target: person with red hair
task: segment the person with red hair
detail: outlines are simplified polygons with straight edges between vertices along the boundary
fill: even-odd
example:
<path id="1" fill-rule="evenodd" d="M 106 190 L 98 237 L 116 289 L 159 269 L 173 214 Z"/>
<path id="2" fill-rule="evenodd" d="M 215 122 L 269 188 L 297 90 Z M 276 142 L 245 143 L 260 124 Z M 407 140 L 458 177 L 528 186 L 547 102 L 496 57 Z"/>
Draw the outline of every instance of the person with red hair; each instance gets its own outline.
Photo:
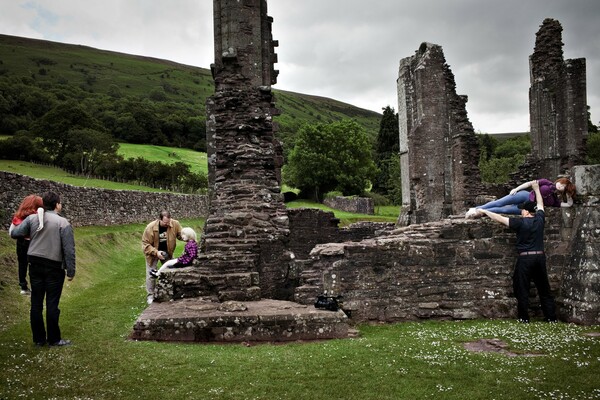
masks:
<path id="1" fill-rule="evenodd" d="M 28 216 L 37 212 L 42 222 L 43 220 L 43 202 L 41 197 L 36 195 L 27 195 L 22 201 L 19 207 L 13 217 L 11 226 L 9 230 L 9 234 L 14 228 L 22 223 Z M 21 289 L 20 293 L 23 295 L 29 295 L 30 293 L 27 280 L 28 260 L 27 253 L 30 242 L 30 236 L 25 237 L 20 237 L 16 239 L 16 249 L 18 264 L 19 285 Z M 43 221 L 41 224 L 43 228 Z"/>
<path id="2" fill-rule="evenodd" d="M 535 193 L 530 190 L 535 182 L 539 185 L 544 205 L 547 207 L 571 207 L 576 193 L 576 187 L 567 177 L 562 177 L 553 182 L 547 179 L 540 179 L 526 182 L 511 190 L 509 194 L 501 198 L 473 208 L 469 209 L 466 214 L 466 218 L 476 218 L 483 215 L 482 210 L 487 210 L 497 214 L 520 215 L 521 211 L 517 206 L 527 201 L 535 202 Z"/>

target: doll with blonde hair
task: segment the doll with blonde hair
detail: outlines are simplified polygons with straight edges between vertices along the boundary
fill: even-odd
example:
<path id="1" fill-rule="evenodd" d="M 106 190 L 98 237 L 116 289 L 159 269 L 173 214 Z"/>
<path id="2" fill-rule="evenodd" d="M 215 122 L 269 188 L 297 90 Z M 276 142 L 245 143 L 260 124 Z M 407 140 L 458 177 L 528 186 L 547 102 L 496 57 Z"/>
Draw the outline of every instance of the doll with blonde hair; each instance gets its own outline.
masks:
<path id="1" fill-rule="evenodd" d="M 193 261 L 197 256 L 198 252 L 198 246 L 196 240 L 196 233 L 191 227 L 184 227 L 181 232 L 182 239 L 186 242 L 183 252 L 179 257 L 164 262 L 158 271 L 154 269 L 150 271 L 151 276 L 156 278 L 167 268 L 178 268 L 191 265 Z"/>

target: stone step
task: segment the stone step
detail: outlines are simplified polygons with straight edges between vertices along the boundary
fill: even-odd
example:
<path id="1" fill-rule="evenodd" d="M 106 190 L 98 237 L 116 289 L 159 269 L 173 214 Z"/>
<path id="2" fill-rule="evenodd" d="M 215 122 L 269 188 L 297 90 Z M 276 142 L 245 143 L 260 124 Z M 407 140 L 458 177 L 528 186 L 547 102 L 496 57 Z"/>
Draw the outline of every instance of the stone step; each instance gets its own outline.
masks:
<path id="1" fill-rule="evenodd" d="M 201 271 L 199 268 L 191 267 L 174 270 L 169 273 L 162 274 L 157 282 L 154 297 L 157 302 L 166 302 L 172 299 L 193 298 L 208 298 L 216 301 L 235 300 L 257 300 L 261 298 L 261 290 L 259 286 L 259 273 L 245 271 L 238 273 L 219 273 L 215 271 Z"/>
<path id="2" fill-rule="evenodd" d="M 335 312 L 317 309 L 309 305 L 303 305 L 287 301 L 264 299 L 256 301 L 232 302 L 219 303 L 198 299 L 183 299 L 163 303 L 153 302 L 139 317 L 135 323 L 130 338 L 134 340 L 197 342 L 222 342 L 237 343 L 286 342 L 345 338 L 356 336 L 356 331 L 349 328 L 348 319 L 342 310 Z"/>

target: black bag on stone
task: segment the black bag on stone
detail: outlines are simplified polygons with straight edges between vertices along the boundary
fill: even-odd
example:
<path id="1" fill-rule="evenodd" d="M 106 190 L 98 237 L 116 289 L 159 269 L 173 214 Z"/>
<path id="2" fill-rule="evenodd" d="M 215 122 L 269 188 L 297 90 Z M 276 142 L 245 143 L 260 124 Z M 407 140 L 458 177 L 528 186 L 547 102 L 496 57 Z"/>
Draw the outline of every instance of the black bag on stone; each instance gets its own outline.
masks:
<path id="1" fill-rule="evenodd" d="M 324 309 L 331 311 L 337 311 L 341 308 L 342 302 L 342 296 L 336 296 L 336 297 L 324 295 L 319 295 L 314 305 L 315 308 Z"/>

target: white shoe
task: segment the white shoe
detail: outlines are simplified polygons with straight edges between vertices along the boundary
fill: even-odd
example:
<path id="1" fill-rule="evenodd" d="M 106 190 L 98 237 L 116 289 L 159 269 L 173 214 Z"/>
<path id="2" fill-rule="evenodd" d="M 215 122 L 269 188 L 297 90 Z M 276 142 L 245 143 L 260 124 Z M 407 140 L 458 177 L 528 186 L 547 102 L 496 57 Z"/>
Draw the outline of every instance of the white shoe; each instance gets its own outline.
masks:
<path id="1" fill-rule="evenodd" d="M 153 296 L 148 296 L 147 299 L 147 304 L 149 305 L 153 303 Z"/>
<path id="2" fill-rule="evenodd" d="M 466 212 L 465 217 L 465 218 L 470 219 L 476 218 L 477 217 L 479 213 L 477 209 L 475 208 L 471 208 Z"/>
<path id="3" fill-rule="evenodd" d="M 22 295 L 29 296 L 31 294 L 30 290 L 22 289 L 20 291 L 21 296 Z"/>

